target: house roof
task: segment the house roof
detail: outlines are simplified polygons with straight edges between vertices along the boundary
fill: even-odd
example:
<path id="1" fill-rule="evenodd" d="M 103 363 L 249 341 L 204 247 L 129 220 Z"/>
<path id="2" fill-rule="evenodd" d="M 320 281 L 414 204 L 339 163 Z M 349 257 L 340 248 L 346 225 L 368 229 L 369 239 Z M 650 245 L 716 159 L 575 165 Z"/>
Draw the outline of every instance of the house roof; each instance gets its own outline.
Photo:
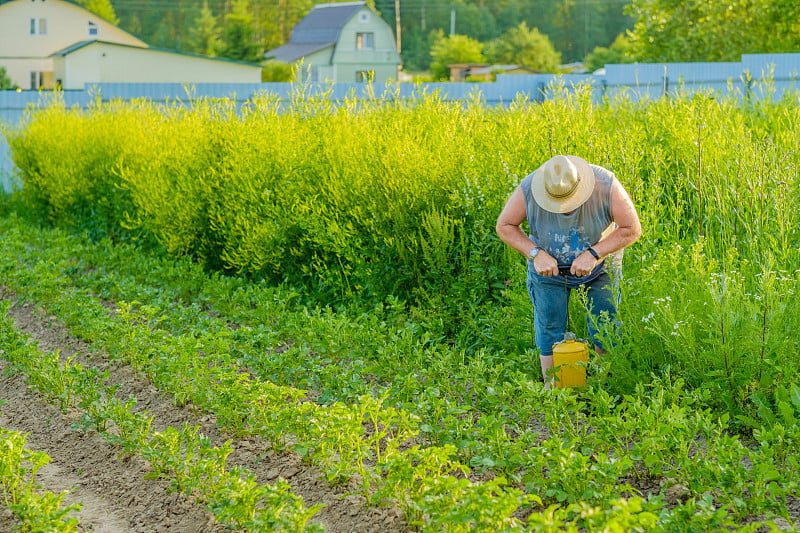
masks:
<path id="1" fill-rule="evenodd" d="M 238 64 L 260 68 L 261 64 L 239 61 L 226 58 L 214 57 L 198 54 L 190 53 L 167 49 L 147 46 L 145 47 L 101 40 L 85 40 L 73 44 L 55 52 L 51 56 L 59 56 L 64 57 L 78 50 L 94 44 L 101 44 L 127 48 L 131 48 L 156 52 L 168 53 L 182 56 L 199 58 Z"/>
<path id="2" fill-rule="evenodd" d="M 290 43 L 269 51 L 265 54 L 268 58 L 289 63 L 299 60 L 301 58 L 328 47 L 334 46 L 336 42 L 318 43 L 302 43 L 296 44 Z"/>
<path id="3" fill-rule="evenodd" d="M 116 29 L 124 33 L 141 42 L 145 42 L 140 39 L 140 38 L 117 25 L 114 25 L 109 21 L 105 19 L 96 13 L 88 9 L 84 6 L 79 3 L 75 0 L 60 0 L 66 3 L 78 8 L 102 20 L 106 23 L 113 25 Z M 0 8 L 5 4 L 12 2 L 16 0 L 0 0 Z"/>
<path id="4" fill-rule="evenodd" d="M 60 0 L 66 3 L 68 3 L 78 7 L 86 11 L 88 11 L 96 15 L 97 14 L 88 9 L 77 1 L 75 0 Z M 4 4 L 11 2 L 15 0 L 0 0 L 0 6 Z"/>
<path id="5" fill-rule="evenodd" d="M 516 65 L 492 65 L 488 66 L 475 68 L 470 69 L 470 74 L 476 74 L 474 75 L 485 74 L 490 74 L 496 72 L 508 72 L 516 70 L 522 70 L 532 72 L 532 70 L 522 66 Z"/>
<path id="6" fill-rule="evenodd" d="M 314 6 L 308 14 L 296 25 L 292 31 L 289 43 L 269 51 L 264 55 L 281 61 L 292 62 L 312 53 L 333 45 L 338 41 L 341 30 L 357 11 L 366 5 L 366 1 L 361 1 L 319 4 Z"/>
<path id="7" fill-rule="evenodd" d="M 365 5 L 364 1 L 353 2 L 322 4 L 316 5 L 294 28 L 289 42 L 293 44 L 333 42 L 337 41 L 342 28 L 358 10 Z"/>

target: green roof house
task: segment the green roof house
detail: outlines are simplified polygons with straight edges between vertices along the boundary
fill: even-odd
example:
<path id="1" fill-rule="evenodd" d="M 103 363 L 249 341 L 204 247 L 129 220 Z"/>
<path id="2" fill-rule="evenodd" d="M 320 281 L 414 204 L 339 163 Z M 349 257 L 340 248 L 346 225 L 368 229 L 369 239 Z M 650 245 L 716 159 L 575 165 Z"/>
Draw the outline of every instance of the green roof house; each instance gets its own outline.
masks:
<path id="1" fill-rule="evenodd" d="M 302 64 L 302 76 L 313 82 L 335 82 L 350 83 L 372 81 L 377 84 L 383 84 L 392 79 L 396 80 L 401 62 L 391 27 L 363 1 L 338 3 L 318 4 L 296 25 L 287 44 L 266 52 L 267 58 L 292 64 Z"/>

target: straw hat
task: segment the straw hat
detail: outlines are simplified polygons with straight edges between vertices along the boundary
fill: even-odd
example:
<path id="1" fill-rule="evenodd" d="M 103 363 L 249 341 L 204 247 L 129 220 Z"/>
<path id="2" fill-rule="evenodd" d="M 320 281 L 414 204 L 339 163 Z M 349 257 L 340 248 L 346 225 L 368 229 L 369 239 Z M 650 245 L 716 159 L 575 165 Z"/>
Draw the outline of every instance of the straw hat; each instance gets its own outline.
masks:
<path id="1" fill-rule="evenodd" d="M 541 208 L 554 213 L 566 213 L 575 209 L 588 200 L 594 190 L 595 180 L 594 172 L 586 161 L 580 157 L 569 155 L 557 155 L 546 162 L 533 173 L 531 184 L 531 189 L 534 199 Z"/>

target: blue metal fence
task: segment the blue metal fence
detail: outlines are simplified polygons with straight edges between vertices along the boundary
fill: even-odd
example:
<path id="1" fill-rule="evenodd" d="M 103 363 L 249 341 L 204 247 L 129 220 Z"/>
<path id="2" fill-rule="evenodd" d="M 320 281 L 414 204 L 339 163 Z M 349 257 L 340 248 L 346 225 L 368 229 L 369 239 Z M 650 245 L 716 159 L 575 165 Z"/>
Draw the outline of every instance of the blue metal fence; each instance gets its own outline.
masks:
<path id="1" fill-rule="evenodd" d="M 552 97 L 557 90 L 571 91 L 580 85 L 590 86 L 594 100 L 623 97 L 634 101 L 666 97 L 681 92 L 712 91 L 717 94 L 737 97 L 780 98 L 789 91 L 797 90 L 800 77 L 800 53 L 794 54 L 746 54 L 737 62 L 700 63 L 626 64 L 607 64 L 604 73 L 589 75 L 552 75 L 532 74 L 498 75 L 497 81 L 484 83 L 435 83 L 390 85 L 385 87 L 370 87 L 364 84 L 345 84 L 300 86 L 287 83 L 226 84 L 134 84 L 100 83 L 81 91 L 65 91 L 61 94 L 67 106 L 85 108 L 94 101 L 145 99 L 156 102 L 189 102 L 196 98 L 228 98 L 243 103 L 259 92 L 269 93 L 280 99 L 287 100 L 297 93 L 324 96 L 335 101 L 350 98 L 414 98 L 424 94 L 438 93 L 443 100 L 463 102 L 479 99 L 486 106 L 506 106 L 521 98 L 531 102 L 539 102 Z M 52 93 L 31 91 L 0 91 L 0 127 L 17 127 L 28 107 L 46 104 Z M 0 181 L 7 190 L 14 184 L 14 168 L 4 136 L 0 138 Z"/>

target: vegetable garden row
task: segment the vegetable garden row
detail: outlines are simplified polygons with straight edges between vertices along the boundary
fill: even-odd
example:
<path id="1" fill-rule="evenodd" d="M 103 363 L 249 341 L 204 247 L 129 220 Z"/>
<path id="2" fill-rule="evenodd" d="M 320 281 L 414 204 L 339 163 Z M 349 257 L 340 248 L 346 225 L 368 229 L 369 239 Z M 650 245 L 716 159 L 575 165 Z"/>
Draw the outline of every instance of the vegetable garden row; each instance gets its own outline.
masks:
<path id="1" fill-rule="evenodd" d="M 225 102 L 202 101 L 188 107 L 116 102 L 80 112 L 54 105 L 33 111 L 21 129 L 7 133 L 25 188 L 6 200 L 0 228 L 0 283 L 57 318 L 105 357 L 128 364 L 180 404 L 210 412 L 230 434 L 263 436 L 273 449 L 291 449 L 334 484 L 354 483 L 369 505 L 399 505 L 410 527 L 433 531 L 615 530 L 698 531 L 791 527 L 798 517 L 800 406 L 797 318 L 790 305 L 798 288 L 798 203 L 797 100 L 741 104 L 698 96 L 664 102 L 592 104 L 586 95 L 565 93 L 562 99 L 534 106 L 521 102 L 505 110 L 452 106 L 432 98 L 415 102 L 346 102 L 337 108 L 314 98 L 282 103 L 265 96 L 240 111 Z M 551 152 L 576 152 L 617 172 L 639 208 L 645 237 L 626 253 L 621 332 L 608 356 L 593 359 L 586 391 L 544 391 L 537 375 L 522 261 L 507 252 L 493 235 L 494 218 L 518 180 Z M 154 432 L 97 370 L 36 351 L 7 320 L 2 327 L 2 355 L 47 398 L 85 411 L 85 430 L 109 434 L 109 445 L 147 458 L 155 476 L 171 479 L 176 489 L 196 494 L 222 524 L 252 530 L 317 528 L 315 503 L 301 501 L 286 482 L 263 484 L 246 471 L 225 468 L 226 446 L 212 446 L 192 426 Z M 571 310 L 578 328 L 585 328 L 577 300 Z"/>

